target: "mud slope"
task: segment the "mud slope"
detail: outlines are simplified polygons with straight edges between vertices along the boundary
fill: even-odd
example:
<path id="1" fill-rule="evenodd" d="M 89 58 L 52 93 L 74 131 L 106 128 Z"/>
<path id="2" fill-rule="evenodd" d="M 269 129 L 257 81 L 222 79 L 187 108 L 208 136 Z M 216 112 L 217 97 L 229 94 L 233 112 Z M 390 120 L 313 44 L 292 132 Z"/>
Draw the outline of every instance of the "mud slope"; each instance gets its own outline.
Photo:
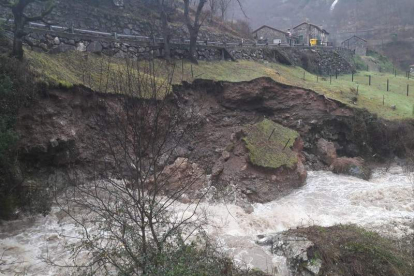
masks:
<path id="1" fill-rule="evenodd" d="M 206 175 L 211 175 L 211 180 L 217 191 L 227 193 L 232 189 L 241 194 L 241 202 L 266 202 L 279 197 L 302 185 L 306 179 L 305 166 L 324 168 L 316 154 L 316 143 L 321 138 L 334 142 L 339 155 L 365 157 L 375 152 L 379 156 L 390 153 L 378 143 L 377 133 L 371 130 L 383 129 L 384 124 L 369 114 L 350 108 L 339 102 L 329 99 L 310 90 L 284 85 L 267 78 L 261 78 L 247 82 L 234 83 L 200 80 L 174 87 L 174 94 L 168 98 L 169 104 L 181 112 L 195 114 L 196 129 L 182 141 L 173 158 L 182 157 L 189 158 L 190 163 L 202 168 Z M 68 91 L 55 89 L 39 97 L 34 104 L 21 110 L 18 123 L 18 130 L 21 138 L 20 145 L 20 160 L 30 178 L 40 177 L 47 182 L 56 181 L 65 182 L 64 171 L 70 167 L 81 168 L 87 178 L 96 170 L 103 170 L 107 164 L 106 153 L 94 146 L 94 142 L 102 138 L 98 132 L 93 118 L 97 116 L 111 116 L 111 110 L 119 110 L 124 96 L 96 93 L 81 87 L 76 87 Z M 300 135 L 289 148 L 298 158 L 293 167 L 282 166 L 271 170 L 251 164 L 245 144 L 246 130 L 253 124 L 261 122 L 265 118 L 297 131 Z M 102 108 L 100 101 L 105 101 L 109 108 Z M 139 99 L 130 99 L 127 101 L 139 101 Z"/>

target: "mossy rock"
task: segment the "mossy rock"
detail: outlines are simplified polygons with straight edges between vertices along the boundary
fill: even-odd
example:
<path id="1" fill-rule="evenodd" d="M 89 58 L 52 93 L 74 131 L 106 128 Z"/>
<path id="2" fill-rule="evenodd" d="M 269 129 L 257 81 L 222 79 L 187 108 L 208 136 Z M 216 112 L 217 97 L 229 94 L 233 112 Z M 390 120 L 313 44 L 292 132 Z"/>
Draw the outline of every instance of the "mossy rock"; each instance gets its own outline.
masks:
<path id="1" fill-rule="evenodd" d="M 268 169 L 276 169 L 284 166 L 293 169 L 296 165 L 298 161 L 297 154 L 291 149 L 295 141 L 299 136 L 298 132 L 282 126 L 267 119 L 265 119 L 261 122 L 250 126 L 246 128 L 246 136 L 244 139 L 247 148 L 249 152 L 249 159 L 251 164 Z"/>

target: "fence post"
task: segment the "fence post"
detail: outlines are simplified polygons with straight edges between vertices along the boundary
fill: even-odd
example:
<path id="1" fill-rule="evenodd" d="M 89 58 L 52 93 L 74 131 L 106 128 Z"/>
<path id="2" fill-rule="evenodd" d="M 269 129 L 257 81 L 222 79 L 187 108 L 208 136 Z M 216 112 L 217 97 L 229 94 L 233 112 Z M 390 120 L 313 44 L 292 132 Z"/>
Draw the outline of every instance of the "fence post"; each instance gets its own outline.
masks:
<path id="1" fill-rule="evenodd" d="M 385 96 L 383 94 L 383 107 L 385 104 Z"/>
<path id="2" fill-rule="evenodd" d="M 74 25 L 72 22 L 71 27 L 71 33 L 74 34 Z"/>
<path id="3" fill-rule="evenodd" d="M 118 36 L 116 32 L 114 32 L 114 36 L 115 40 L 118 40 Z"/>
<path id="4" fill-rule="evenodd" d="M 336 73 L 335 76 L 337 80 L 338 77 L 338 72 L 337 69 L 335 73 Z"/>
<path id="5" fill-rule="evenodd" d="M 407 98 L 409 95 L 409 84 L 407 84 Z"/>
<path id="6" fill-rule="evenodd" d="M 354 73 L 352 71 L 352 82 L 354 82 Z"/>
<path id="7" fill-rule="evenodd" d="M 369 86 L 371 86 L 371 75 L 369 75 Z"/>
<path id="8" fill-rule="evenodd" d="M 303 80 L 306 80 L 306 71 L 304 71 L 303 76 Z"/>
<path id="9" fill-rule="evenodd" d="M 389 79 L 387 79 L 387 93 L 389 90 Z"/>
<path id="10" fill-rule="evenodd" d="M 332 82 L 332 75 L 330 73 L 330 85 Z"/>
<path id="11" fill-rule="evenodd" d="M 317 74 L 317 83 L 319 80 L 319 76 Z"/>

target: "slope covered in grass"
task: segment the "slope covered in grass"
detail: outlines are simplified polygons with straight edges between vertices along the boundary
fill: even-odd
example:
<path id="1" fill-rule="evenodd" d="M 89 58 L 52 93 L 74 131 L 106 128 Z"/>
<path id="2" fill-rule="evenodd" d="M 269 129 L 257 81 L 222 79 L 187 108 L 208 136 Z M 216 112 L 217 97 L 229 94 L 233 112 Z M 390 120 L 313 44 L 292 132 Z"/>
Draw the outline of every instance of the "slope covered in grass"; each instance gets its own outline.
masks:
<path id="1" fill-rule="evenodd" d="M 282 126 L 267 119 L 265 119 L 261 122 L 250 126 L 246 128 L 246 136 L 244 139 L 247 148 L 249 152 L 249 159 L 252 164 L 261 167 L 269 169 L 276 169 L 283 166 L 290 168 L 294 168 L 298 161 L 296 153 L 291 149 L 296 139 L 299 136 L 297 132 Z"/>
<path id="2" fill-rule="evenodd" d="M 165 61 L 157 60 L 152 64 L 142 61 L 139 66 L 144 72 L 152 67 L 159 83 L 165 83 L 166 76 L 172 77 L 173 83 L 179 84 L 183 81 L 191 81 L 197 78 L 228 81 L 234 82 L 251 80 L 260 77 L 270 77 L 276 81 L 287 84 L 314 90 L 314 91 L 358 108 L 365 108 L 369 111 L 387 119 L 401 119 L 414 117 L 414 78 L 408 79 L 402 72 L 395 76 L 389 73 L 372 72 L 362 71 L 354 75 L 354 82 L 351 75 L 341 75 L 336 79 L 334 75 L 331 81 L 329 77 L 322 78 L 309 73 L 298 67 L 287 66 L 275 63 L 247 61 L 243 60 L 236 62 L 221 61 L 213 62 L 200 61 L 198 65 L 193 65 L 187 62 L 177 61 L 173 64 L 168 65 Z M 64 85 L 81 84 L 103 92 L 107 91 L 108 76 L 120 72 L 125 72 L 127 66 L 125 61 L 85 53 L 73 52 L 51 55 L 27 51 L 27 56 L 32 65 L 33 69 L 39 73 L 39 77 L 45 80 Z M 410 85 L 410 92 L 407 97 L 407 85 Z M 387 80 L 389 80 L 389 90 L 387 93 Z M 371 76 L 371 85 L 369 85 L 369 76 Z"/>

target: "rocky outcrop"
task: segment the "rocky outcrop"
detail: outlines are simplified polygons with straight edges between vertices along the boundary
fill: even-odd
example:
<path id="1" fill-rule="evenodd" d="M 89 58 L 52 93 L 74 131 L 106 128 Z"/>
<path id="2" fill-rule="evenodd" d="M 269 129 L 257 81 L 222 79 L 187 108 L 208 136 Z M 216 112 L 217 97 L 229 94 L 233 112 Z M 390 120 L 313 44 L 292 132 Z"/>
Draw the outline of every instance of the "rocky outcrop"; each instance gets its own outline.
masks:
<path id="1" fill-rule="evenodd" d="M 287 233 L 278 233 L 280 234 L 263 235 L 259 235 L 256 242 L 258 245 L 270 247 L 271 253 L 277 256 L 282 256 L 286 258 L 287 264 L 292 274 L 290 275 L 301 276 L 318 276 L 322 266 L 322 260 L 309 254 L 314 246 L 314 243 L 305 237 Z"/>

